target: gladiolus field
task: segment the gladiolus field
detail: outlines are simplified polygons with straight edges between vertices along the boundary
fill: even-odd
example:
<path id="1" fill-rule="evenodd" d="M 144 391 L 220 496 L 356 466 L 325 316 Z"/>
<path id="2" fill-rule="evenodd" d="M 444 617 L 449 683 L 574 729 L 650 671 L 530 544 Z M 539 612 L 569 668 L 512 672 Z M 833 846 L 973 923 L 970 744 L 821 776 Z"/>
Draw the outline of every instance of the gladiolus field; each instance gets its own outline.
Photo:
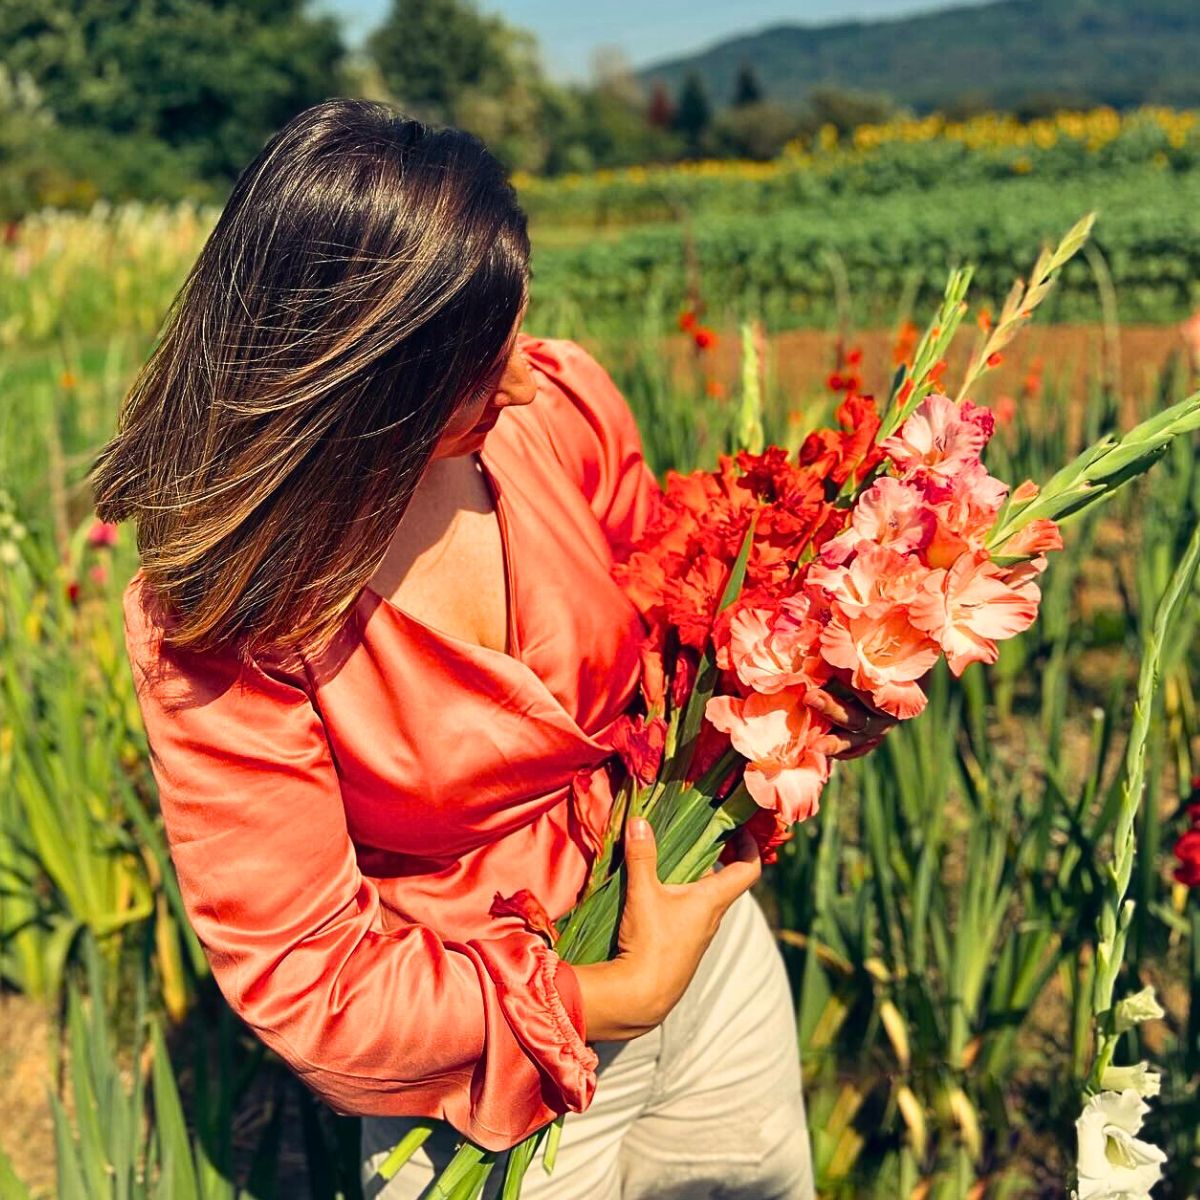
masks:
<path id="1" fill-rule="evenodd" d="M 718 472 L 722 457 L 780 447 L 796 464 L 841 454 L 871 419 L 883 432 L 811 506 L 836 540 L 813 542 L 810 600 L 787 611 L 793 640 L 823 603 L 823 632 L 807 631 L 806 676 L 823 682 L 837 668 L 902 721 L 871 754 L 835 763 L 809 756 L 801 784 L 756 784 L 794 819 L 758 886 L 791 975 L 819 1195 L 826 1197 L 974 1198 L 1147 1195 L 1185 1198 L 1200 1193 L 1200 592 L 1200 480 L 1193 415 L 1200 389 L 1195 124 L 1190 113 L 1064 117 L 1029 130 L 1006 123 L 864 128 L 850 145 L 816 144 L 775 167 L 523 181 L 535 251 L 529 332 L 580 341 L 610 373 L 637 415 L 648 461 L 660 479 Z M 31 214 L 0 241 L 0 1104 L 0 1198 L 359 1196 L 356 1120 L 325 1109 L 226 1007 L 184 913 L 161 826 L 123 640 L 120 593 L 138 565 L 131 529 L 97 522 L 83 477 L 216 214 L 201 207 L 131 207 Z M 761 617 L 733 620 L 717 650 L 752 681 L 778 671 Z M 865 175 L 931 176 L 974 154 L 937 207 L 921 188 L 866 190 Z M 771 750 L 747 721 L 759 696 L 708 702 L 765 762 Z M 854 625 L 868 611 L 896 635 L 868 661 Z M 1005 307 L 1019 278 L 1028 309 Z"/>

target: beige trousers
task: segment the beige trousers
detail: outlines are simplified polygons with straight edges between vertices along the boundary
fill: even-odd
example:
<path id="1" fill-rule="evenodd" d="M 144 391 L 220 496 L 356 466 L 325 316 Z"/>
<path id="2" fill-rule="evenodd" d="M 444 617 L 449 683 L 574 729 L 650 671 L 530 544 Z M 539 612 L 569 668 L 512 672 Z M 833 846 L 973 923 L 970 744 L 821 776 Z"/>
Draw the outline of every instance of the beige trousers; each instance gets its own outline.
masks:
<path id="1" fill-rule="evenodd" d="M 599 1058 L 597 1088 L 586 1111 L 566 1115 L 555 1170 L 546 1175 L 540 1149 L 524 1179 L 523 1200 L 813 1200 L 813 1177 L 797 1047 L 795 1012 L 784 963 L 762 910 L 752 893 L 744 893 L 731 905 L 682 998 L 659 1028 L 631 1041 L 593 1043 Z M 456 1134 L 443 1125 L 386 1185 L 373 1172 L 413 1123 L 405 1117 L 365 1117 L 362 1123 L 362 1177 L 367 1200 L 418 1200 L 452 1156 Z M 483 1194 L 487 1200 L 499 1195 L 503 1157 L 494 1169 Z"/>

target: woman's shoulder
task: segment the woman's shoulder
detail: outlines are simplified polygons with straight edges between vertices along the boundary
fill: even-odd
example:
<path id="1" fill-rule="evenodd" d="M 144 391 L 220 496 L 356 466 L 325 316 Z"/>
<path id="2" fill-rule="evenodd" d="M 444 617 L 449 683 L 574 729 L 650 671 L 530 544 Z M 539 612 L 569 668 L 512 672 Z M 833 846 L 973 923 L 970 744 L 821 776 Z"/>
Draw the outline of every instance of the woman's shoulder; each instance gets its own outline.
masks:
<path id="1" fill-rule="evenodd" d="M 299 680 L 292 678 L 293 672 L 284 672 L 232 648 L 199 651 L 176 647 L 164 638 L 177 622 L 168 606 L 157 595 L 140 566 L 123 589 L 122 602 L 125 645 L 138 698 L 144 706 L 152 697 L 155 704 L 170 710 L 201 705 L 228 693 L 259 702 L 268 698 L 294 704 Z"/>
<path id="2" fill-rule="evenodd" d="M 577 342 L 564 338 L 544 338 L 521 333 L 517 342 L 532 370 L 539 376 L 538 396 L 525 409 L 530 420 L 540 425 L 557 455 L 583 482 L 594 476 L 596 465 L 636 449 L 640 457 L 641 441 L 634 415 L 619 388 L 591 352 Z"/>

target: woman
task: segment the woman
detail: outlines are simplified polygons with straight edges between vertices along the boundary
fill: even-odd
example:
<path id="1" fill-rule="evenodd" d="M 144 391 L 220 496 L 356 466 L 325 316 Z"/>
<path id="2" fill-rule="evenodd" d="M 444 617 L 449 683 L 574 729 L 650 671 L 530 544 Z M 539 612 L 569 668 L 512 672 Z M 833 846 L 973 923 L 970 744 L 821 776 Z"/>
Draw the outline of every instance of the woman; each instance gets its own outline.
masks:
<path id="1" fill-rule="evenodd" d="M 556 919 L 576 902 L 607 819 L 615 780 L 611 736 L 636 700 L 642 619 L 609 576 L 614 553 L 641 533 L 659 496 L 628 407 L 604 371 L 575 343 L 524 335 L 529 249 L 524 218 L 498 164 L 473 136 L 404 119 L 381 104 L 339 99 L 308 109 L 275 135 L 239 178 L 93 471 L 98 515 L 136 521 L 141 565 L 125 591 L 126 637 L 168 837 L 186 909 L 230 1006 L 337 1112 L 364 1116 L 363 1174 L 370 1195 L 416 1197 L 452 1149 L 454 1134 L 432 1139 L 380 1194 L 374 1168 L 415 1117 L 437 1117 L 483 1146 L 500 1151 L 568 1112 L 556 1172 L 530 1171 L 524 1196 L 811 1196 L 811 1179 L 791 1001 L 782 962 L 750 888 L 761 870 L 751 838 L 736 861 L 687 887 L 659 884 L 652 835 L 626 839 L 631 877 L 616 959 L 584 967 L 561 962 L 544 936 L 492 902 L 527 887 Z"/>

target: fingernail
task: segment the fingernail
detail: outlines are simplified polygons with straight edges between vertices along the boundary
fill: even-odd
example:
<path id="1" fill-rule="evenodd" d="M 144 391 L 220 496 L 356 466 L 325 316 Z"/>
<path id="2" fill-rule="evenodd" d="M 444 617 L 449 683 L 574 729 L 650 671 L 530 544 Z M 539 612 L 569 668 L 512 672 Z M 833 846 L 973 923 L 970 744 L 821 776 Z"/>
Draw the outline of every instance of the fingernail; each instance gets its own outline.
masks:
<path id="1" fill-rule="evenodd" d="M 649 837 L 650 827 L 647 821 L 643 818 L 632 818 L 630 822 L 629 835 L 632 840 L 644 840 Z"/>

